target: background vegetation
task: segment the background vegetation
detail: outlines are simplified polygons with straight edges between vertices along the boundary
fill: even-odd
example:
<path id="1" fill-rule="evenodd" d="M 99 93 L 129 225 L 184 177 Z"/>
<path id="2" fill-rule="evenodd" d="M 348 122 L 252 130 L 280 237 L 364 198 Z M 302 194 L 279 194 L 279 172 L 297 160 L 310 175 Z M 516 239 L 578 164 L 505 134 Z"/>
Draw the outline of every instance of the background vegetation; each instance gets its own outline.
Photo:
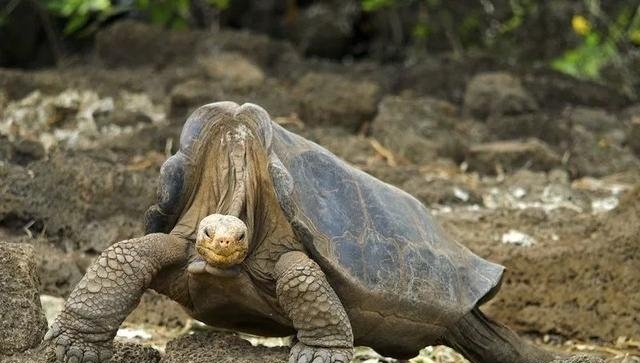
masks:
<path id="1" fill-rule="evenodd" d="M 22 21 L 15 10 L 28 5 L 37 10 L 48 42 L 71 43 L 90 39 L 101 28 L 121 18 L 135 18 L 176 30 L 195 28 L 228 26 L 244 28 L 291 40 L 295 43 L 308 45 L 312 41 L 300 37 L 316 24 L 322 24 L 322 19 L 305 16 L 306 9 L 323 10 L 330 13 L 326 21 L 335 21 L 340 30 L 322 29 L 327 44 L 318 46 L 302 49 L 308 54 L 335 58 L 354 57 L 368 57 L 384 61 L 405 60 L 436 53 L 447 53 L 458 59 L 487 53 L 507 64 L 528 64 L 548 66 L 576 77 L 614 84 L 630 95 L 638 94 L 636 69 L 640 69 L 640 1 L 560 0 L 556 1 L 510 0 L 447 1 L 439 0 L 354 0 L 350 1 L 274 0 L 0 0 L 0 31 Z M 5 49 L 10 48 L 10 38 L 2 41 Z"/>

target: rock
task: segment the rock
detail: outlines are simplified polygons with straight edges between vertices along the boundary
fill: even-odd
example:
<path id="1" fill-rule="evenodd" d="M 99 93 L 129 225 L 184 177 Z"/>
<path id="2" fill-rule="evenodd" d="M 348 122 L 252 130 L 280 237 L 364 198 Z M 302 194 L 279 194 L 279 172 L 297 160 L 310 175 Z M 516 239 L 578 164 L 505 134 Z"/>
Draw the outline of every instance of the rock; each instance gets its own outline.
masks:
<path id="1" fill-rule="evenodd" d="M 561 163 L 561 158 L 543 142 L 536 139 L 530 139 L 526 141 L 500 141 L 473 145 L 468 149 L 467 160 L 470 168 L 485 174 L 495 174 L 497 168 L 502 168 L 503 171 L 513 171 L 524 168 L 541 171 L 546 171 L 550 170 Z"/>
<path id="2" fill-rule="evenodd" d="M 296 132 L 306 138 L 321 145 L 339 157 L 356 166 L 364 166 L 369 164 L 375 155 L 369 140 L 363 136 L 346 133 L 344 129 L 339 127 L 320 127 L 316 128 L 305 128 Z"/>
<path id="3" fill-rule="evenodd" d="M 80 280 L 84 274 L 79 267 L 74 254 L 70 253 L 65 253 L 48 244 L 37 244 L 35 248 L 37 252 L 38 268 L 40 279 L 40 293 L 56 296 L 67 296 L 71 292 L 73 288 Z"/>
<path id="4" fill-rule="evenodd" d="M 536 138 L 551 144 L 563 147 L 567 147 L 571 142 L 569 133 L 570 129 L 570 124 L 566 119 L 549 114 L 540 112 L 517 115 L 497 115 L 491 116 L 486 120 L 489 133 L 494 140 L 505 140 L 521 138 Z"/>
<path id="5" fill-rule="evenodd" d="M 231 362 L 254 363 L 283 363 L 287 361 L 289 349 L 284 347 L 274 348 L 269 348 L 262 346 L 252 346 L 248 341 L 244 340 L 233 334 L 216 332 L 196 332 L 196 333 L 178 338 L 171 341 L 167 344 L 162 362 L 167 363 L 210 362 Z"/>
<path id="6" fill-rule="evenodd" d="M 640 157 L 640 115 L 631 119 L 628 133 L 627 142 L 630 148 L 639 159 Z"/>
<path id="7" fill-rule="evenodd" d="M 116 341 L 114 344 L 114 353 L 112 357 L 108 362 L 111 363 L 156 363 L 160 362 L 161 357 L 158 351 L 150 347 L 132 343 L 125 343 Z M 54 350 L 51 345 L 44 345 L 9 357 L 5 357 L 2 363 L 57 363 Z"/>
<path id="8" fill-rule="evenodd" d="M 110 359 L 109 363 L 128 363 L 132 362 L 141 363 L 157 363 L 161 361 L 161 356 L 159 352 L 153 348 L 148 346 L 144 346 L 139 344 L 129 343 L 115 342 L 114 347 L 114 356 Z"/>
<path id="9" fill-rule="evenodd" d="M 439 156 L 448 157 L 456 161 L 461 161 L 464 156 L 464 151 L 467 145 L 483 141 L 486 132 L 483 124 L 469 120 L 464 121 L 456 117 L 458 112 L 457 108 L 448 102 L 429 98 L 413 98 L 397 96 L 388 96 L 383 99 L 378 108 L 378 113 L 371 126 L 371 136 L 377 140 L 397 154 L 417 164 L 423 164 L 434 160 Z"/>
<path id="10" fill-rule="evenodd" d="M 241 88 L 246 88 L 258 85 L 264 81 L 265 77 L 261 69 L 246 58 L 237 53 L 222 53 L 216 56 L 199 57 L 198 62 L 208 76 L 214 80 L 220 81 L 226 84 Z"/>
<path id="11" fill-rule="evenodd" d="M 546 67 L 539 67 L 539 69 L 529 70 L 522 77 L 522 82 L 525 88 L 534 98 L 540 106 L 547 110 L 562 110 L 568 106 L 579 105 L 587 105 L 590 107 L 600 107 L 608 109 L 620 109 L 630 104 L 629 97 L 625 95 L 621 89 L 616 89 L 606 85 L 587 80 L 581 80 L 567 74 L 561 73 Z"/>
<path id="12" fill-rule="evenodd" d="M 619 128 L 623 125 L 617 118 L 616 116 L 609 113 L 604 109 L 579 106 L 565 111 L 564 114 L 571 123 L 573 125 L 579 125 L 591 132 L 599 134 L 603 134 L 609 132 L 616 127 Z"/>
<path id="13" fill-rule="evenodd" d="M 139 304 L 130 314 L 125 321 L 125 324 L 140 326 L 162 326 L 163 328 L 172 329 L 183 328 L 187 325 L 187 321 L 192 319 L 178 303 L 163 295 L 159 294 L 152 290 L 147 290 L 143 295 Z"/>
<path id="14" fill-rule="evenodd" d="M 45 156 L 45 149 L 43 145 L 40 141 L 31 139 L 19 139 L 12 143 L 13 148 L 11 158 L 11 162 L 21 165 L 26 165 L 34 161 L 43 159 Z"/>
<path id="15" fill-rule="evenodd" d="M 139 22 L 128 20 L 114 22 L 111 26 L 97 33 L 95 43 L 95 53 L 99 61 L 109 67 L 131 67 L 147 65 L 163 66 L 169 63 L 190 61 L 193 57 L 194 50 L 200 37 L 200 33 L 190 32 L 178 32 L 168 31 L 158 27 Z"/>
<path id="16" fill-rule="evenodd" d="M 570 148 L 570 152 L 568 162 L 568 168 L 573 177 L 590 176 L 599 177 L 629 170 L 637 170 L 640 166 L 640 161 L 633 155 L 631 150 L 622 146 L 619 139 L 613 135 L 601 135 L 595 134 L 587 130 L 582 125 L 575 125 L 571 131 L 572 144 Z"/>
<path id="17" fill-rule="evenodd" d="M 315 2 L 305 8 L 301 9 L 290 34 L 300 50 L 306 55 L 337 59 L 342 57 L 348 52 L 351 45 L 355 23 L 360 15 L 360 8 L 355 1 L 325 1 L 323 2 Z"/>
<path id="18" fill-rule="evenodd" d="M 468 114 L 480 119 L 484 119 L 489 116 L 504 115 L 514 115 L 521 114 L 537 110 L 538 106 L 534 99 L 529 95 L 523 87 L 519 79 L 509 73 L 497 72 L 479 74 L 472 78 L 467 85 L 464 97 L 464 111 Z"/>
<path id="19" fill-rule="evenodd" d="M 214 89 L 211 84 L 211 83 L 201 79 L 191 79 L 175 85 L 170 92 L 170 115 L 179 118 L 181 122 L 194 109 L 204 104 L 212 102 L 216 99 L 215 93 L 211 93 Z"/>
<path id="20" fill-rule="evenodd" d="M 55 150 L 48 159 L 30 163 L 28 169 L 14 164 L 7 164 L 2 177 L 3 189 L 0 195 L 0 221 L 24 235 L 25 231 L 24 226 L 29 225 L 29 233 L 39 235 L 46 231 L 47 235 L 64 242 L 64 248 L 87 252 L 99 252 L 105 247 L 117 241 L 139 236 L 143 229 L 141 216 L 150 204 L 155 194 L 155 184 L 158 171 L 149 169 L 133 170 L 124 165 L 107 161 L 103 150 L 98 157 L 86 152 L 77 154 Z"/>
<path id="21" fill-rule="evenodd" d="M 200 79 L 191 79 L 178 84 L 170 91 L 170 114 L 179 121 L 180 127 L 192 111 L 205 104 L 223 100 L 236 102 L 240 104 L 248 102 L 256 103 L 268 110 L 271 117 L 290 115 L 295 112 L 295 105 L 291 97 L 289 90 L 284 87 L 280 81 L 273 79 L 268 78 L 251 87 L 239 89 L 236 85 L 227 85 L 223 82 L 216 82 Z"/>
<path id="22" fill-rule="evenodd" d="M 23 351 L 38 345 L 46 332 L 47 323 L 41 307 L 38 292 L 39 282 L 35 252 L 32 245 L 0 242 L 0 303 L 2 311 L 0 325 L 0 354 L 9 354 Z"/>
<path id="23" fill-rule="evenodd" d="M 350 130 L 356 130 L 365 122 L 371 120 L 376 112 L 378 102 L 381 96 L 380 87 L 375 83 L 367 81 L 354 81 L 340 75 L 328 73 L 307 73 L 297 82 L 292 91 L 293 96 L 297 103 L 300 117 L 305 124 L 316 125 L 328 125 L 341 126 Z"/>
<path id="24" fill-rule="evenodd" d="M 267 36 L 246 31 L 221 30 L 211 34 L 207 34 L 200 42 L 197 51 L 199 55 L 206 56 L 215 56 L 222 52 L 227 52 L 240 54 L 250 60 L 254 63 L 265 69 L 269 69 L 276 68 L 283 64 L 297 63 L 301 58 L 299 54 L 289 42 L 285 41 L 272 39 Z M 247 4 L 236 3 L 245 8 Z M 237 4 L 231 1 L 231 6 Z M 260 2 L 260 6 L 263 6 L 263 2 Z M 245 9 L 241 9 L 246 13 Z"/>

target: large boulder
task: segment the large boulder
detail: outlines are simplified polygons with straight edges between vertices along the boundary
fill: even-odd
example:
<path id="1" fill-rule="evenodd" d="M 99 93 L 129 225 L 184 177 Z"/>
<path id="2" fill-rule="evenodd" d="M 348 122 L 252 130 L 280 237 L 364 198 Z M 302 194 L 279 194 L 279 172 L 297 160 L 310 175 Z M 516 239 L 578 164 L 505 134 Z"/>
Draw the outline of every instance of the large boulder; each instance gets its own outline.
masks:
<path id="1" fill-rule="evenodd" d="M 47 324 L 44 313 L 41 307 L 38 290 L 39 282 L 35 252 L 31 245 L 14 243 L 0 242 L 0 309 L 2 310 L 0 324 L 0 354 L 10 354 L 23 351 L 38 345 L 46 332 Z"/>
<path id="2" fill-rule="evenodd" d="M 383 99 L 379 105 L 377 115 L 372 124 L 371 135 L 385 146 L 401 157 L 414 163 L 421 164 L 433 161 L 438 157 L 448 157 L 456 161 L 461 161 L 464 156 L 464 151 L 467 145 L 483 141 L 486 133 L 484 124 L 470 120 L 463 120 L 457 117 L 458 109 L 448 102 L 431 98 L 419 97 L 388 96 Z"/>
<path id="3" fill-rule="evenodd" d="M 239 54 L 247 58 L 264 69 L 269 69 L 278 68 L 281 66 L 287 67 L 300 61 L 300 55 L 289 42 L 281 40 L 273 39 L 265 35 L 253 33 L 248 31 L 219 30 L 205 35 L 198 45 L 197 54 L 207 56 L 215 56 L 219 53 L 224 52 L 230 52 Z"/>
<path id="4" fill-rule="evenodd" d="M 538 107 L 536 102 L 523 87 L 521 81 L 516 77 L 508 73 L 500 72 L 492 72 L 478 74 L 470 80 L 467 86 L 464 97 L 464 111 L 470 115 L 483 120 L 489 116 L 521 114 L 537 110 Z"/>
<path id="5" fill-rule="evenodd" d="M 314 2 L 309 6 L 301 10 L 293 25 L 290 34 L 300 50 L 307 55 L 331 58 L 340 58 L 349 52 L 354 34 L 354 26 L 360 14 L 360 8 L 356 2 L 352 1 L 330 1 Z"/>
<path id="6" fill-rule="evenodd" d="M 326 73 L 308 73 L 298 80 L 292 91 L 293 97 L 297 102 L 299 115 L 305 124 L 314 125 L 327 125 L 340 126 L 352 130 L 358 129 L 364 122 L 372 120 L 376 112 L 377 105 L 381 95 L 381 90 L 378 84 L 364 80 L 354 81 L 338 74 Z"/>
<path id="7" fill-rule="evenodd" d="M 65 253 L 56 248 L 52 247 L 50 243 L 46 240 L 39 243 L 34 246 L 37 252 L 38 268 L 40 279 L 40 293 L 45 294 L 62 297 L 68 296 L 72 290 L 82 277 L 85 271 L 80 267 L 87 262 L 91 257 L 81 257 L 81 255 L 76 253 Z"/>
<path id="8" fill-rule="evenodd" d="M 622 139 L 625 137 L 616 132 L 604 133 L 595 133 L 588 130 L 582 125 L 574 125 L 571 131 L 571 136 L 572 144 L 569 151 L 568 168 L 574 177 L 585 176 L 592 176 L 601 177 L 630 170 L 638 170 L 640 167 L 640 160 L 633 155 L 632 151 L 622 145 Z"/>
<path id="9" fill-rule="evenodd" d="M 295 107 L 288 89 L 284 87 L 281 81 L 267 77 L 261 82 L 255 83 L 255 79 L 251 80 L 245 79 L 246 83 L 254 83 L 252 86 L 242 85 L 226 81 L 204 79 L 200 77 L 184 81 L 175 85 L 170 91 L 170 113 L 181 125 L 191 112 L 204 104 L 222 100 L 234 101 L 240 104 L 250 102 L 258 104 L 265 108 L 273 118 L 280 116 L 288 116 L 295 112 Z"/>
<path id="10" fill-rule="evenodd" d="M 226 52 L 215 55 L 205 56 L 198 58 L 198 63 L 203 69 L 205 74 L 214 81 L 217 81 L 240 88 L 247 88 L 257 86 L 264 81 L 265 75 L 261 69 L 251 61 L 238 53 L 232 53 Z"/>
<path id="11" fill-rule="evenodd" d="M 0 165 L 0 174 L 4 185 L 0 193 L 0 221 L 20 231 L 28 222 L 30 232 L 37 235 L 44 231 L 67 249 L 73 249 L 85 252 L 98 252 L 117 241 L 139 236 L 143 229 L 141 216 L 152 201 L 155 193 L 156 170 L 134 170 L 128 166 L 104 160 L 87 152 L 80 154 L 56 151 L 51 154 L 48 160 L 32 162 L 28 168 L 6 163 Z M 105 157 L 103 151 L 101 157 Z"/>
<path id="12" fill-rule="evenodd" d="M 99 61 L 108 67 L 125 67 L 149 65 L 161 66 L 180 61 L 184 62 L 192 60 L 193 52 L 202 34 L 191 32 L 171 32 L 161 28 L 130 20 L 116 22 L 111 26 L 102 30 L 96 35 L 95 52 Z"/>

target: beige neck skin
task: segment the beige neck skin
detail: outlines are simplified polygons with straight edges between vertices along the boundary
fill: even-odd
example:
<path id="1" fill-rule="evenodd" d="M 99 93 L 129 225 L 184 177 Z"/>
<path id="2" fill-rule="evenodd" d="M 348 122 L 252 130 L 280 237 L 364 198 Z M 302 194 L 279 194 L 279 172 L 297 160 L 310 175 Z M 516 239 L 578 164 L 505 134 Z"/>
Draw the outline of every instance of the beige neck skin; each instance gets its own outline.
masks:
<path id="1" fill-rule="evenodd" d="M 212 214 L 224 214 L 238 217 L 246 224 L 251 250 L 261 236 L 256 236 L 256 223 L 260 224 L 265 217 L 264 206 L 257 208 L 261 201 L 261 194 L 268 191 L 262 190 L 267 183 L 262 179 L 268 175 L 268 162 L 265 149 L 260 145 L 260 141 L 242 124 L 236 124 L 232 126 L 216 128 L 203 143 L 194 162 L 192 182 L 188 191 L 184 210 L 171 233 L 188 239 L 195 240 L 198 223 L 205 217 Z"/>

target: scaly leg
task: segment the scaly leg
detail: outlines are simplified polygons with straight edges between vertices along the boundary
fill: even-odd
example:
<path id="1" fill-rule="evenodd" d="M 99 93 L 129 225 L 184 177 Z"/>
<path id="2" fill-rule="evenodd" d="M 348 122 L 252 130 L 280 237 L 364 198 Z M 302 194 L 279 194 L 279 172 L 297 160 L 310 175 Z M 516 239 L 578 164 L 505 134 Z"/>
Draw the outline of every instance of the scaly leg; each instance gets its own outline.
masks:
<path id="1" fill-rule="evenodd" d="M 276 291 L 280 305 L 291 319 L 296 330 L 298 341 L 290 351 L 289 363 L 348 363 L 353 356 L 353 336 L 351 326 L 344 308 L 338 297 L 329 284 L 319 266 L 302 252 L 287 252 L 278 261 L 275 268 L 276 276 Z"/>
<path id="2" fill-rule="evenodd" d="M 121 323 L 138 304 L 143 293 L 150 285 L 157 273 L 163 268 L 186 261 L 188 252 L 188 241 L 165 234 L 151 234 L 140 238 L 118 242 L 105 250 L 98 258 L 72 292 L 66 302 L 63 311 L 59 314 L 45 338 L 48 341 L 53 341 L 56 347 L 56 356 L 59 361 L 82 363 L 107 361 L 111 355 L 113 339 Z"/>

